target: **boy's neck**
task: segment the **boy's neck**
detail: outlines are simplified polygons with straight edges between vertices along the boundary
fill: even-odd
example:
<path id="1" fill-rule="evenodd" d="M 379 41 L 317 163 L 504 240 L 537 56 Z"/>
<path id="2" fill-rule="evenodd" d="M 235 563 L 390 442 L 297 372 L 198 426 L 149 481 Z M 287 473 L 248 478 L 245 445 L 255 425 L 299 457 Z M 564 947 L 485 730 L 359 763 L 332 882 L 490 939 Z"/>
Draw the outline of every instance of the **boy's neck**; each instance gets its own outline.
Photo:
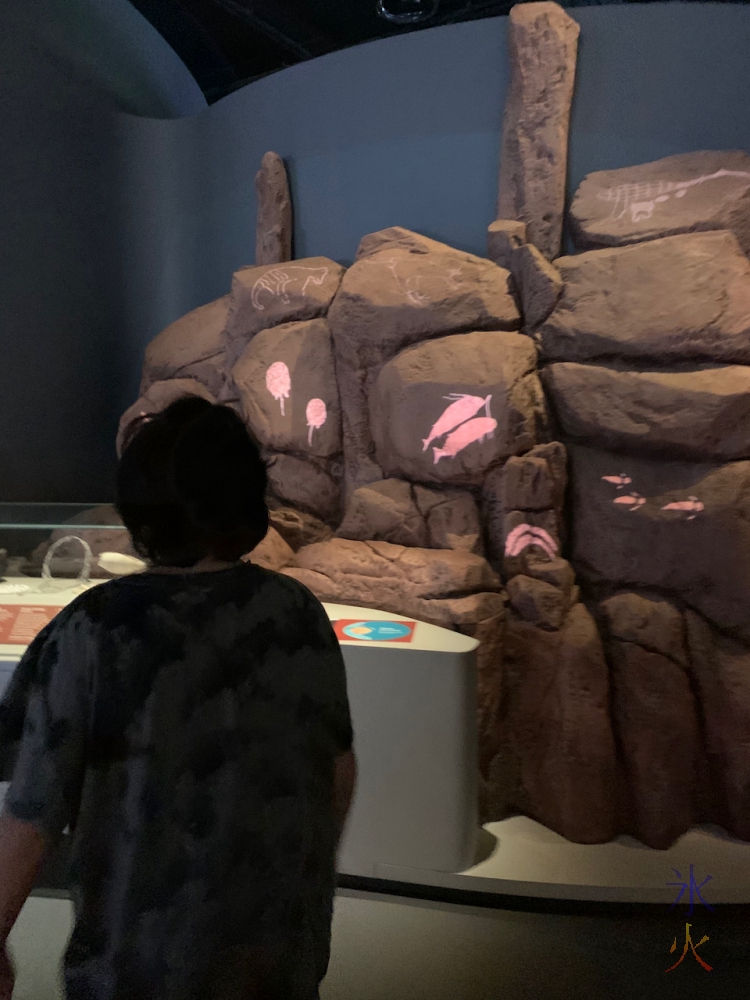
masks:
<path id="1" fill-rule="evenodd" d="M 218 560 L 212 557 L 206 557 L 190 567 L 153 566 L 149 572 L 158 573 L 165 573 L 178 574 L 208 572 L 214 572 L 231 568 L 239 564 L 237 562 L 233 562 Z"/>

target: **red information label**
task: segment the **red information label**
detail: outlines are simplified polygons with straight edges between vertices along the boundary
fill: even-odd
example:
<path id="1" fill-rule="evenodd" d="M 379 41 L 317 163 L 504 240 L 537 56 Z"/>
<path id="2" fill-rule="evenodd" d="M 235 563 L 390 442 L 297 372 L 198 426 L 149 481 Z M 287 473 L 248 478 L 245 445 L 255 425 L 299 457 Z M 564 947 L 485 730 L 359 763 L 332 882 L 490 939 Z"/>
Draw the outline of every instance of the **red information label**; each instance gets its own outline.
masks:
<path id="1" fill-rule="evenodd" d="M 19 605 L 0 604 L 0 644 L 17 645 L 25 646 L 31 643 L 38 633 L 61 611 L 63 606 L 37 605 Z"/>
<path id="2" fill-rule="evenodd" d="M 341 641 L 412 643 L 417 622 L 409 621 L 381 620 L 356 619 L 358 620 L 344 619 L 333 623 L 337 638 Z"/>

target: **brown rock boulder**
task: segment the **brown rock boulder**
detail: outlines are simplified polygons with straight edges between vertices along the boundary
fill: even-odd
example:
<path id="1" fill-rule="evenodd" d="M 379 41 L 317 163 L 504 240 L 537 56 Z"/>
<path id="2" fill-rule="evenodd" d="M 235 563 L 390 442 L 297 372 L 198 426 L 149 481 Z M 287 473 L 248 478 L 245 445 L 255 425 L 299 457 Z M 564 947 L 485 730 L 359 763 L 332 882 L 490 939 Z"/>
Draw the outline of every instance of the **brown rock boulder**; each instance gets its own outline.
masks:
<path id="1" fill-rule="evenodd" d="M 576 363 L 551 364 L 542 372 L 542 380 L 563 430 L 574 439 L 608 448 L 635 453 L 663 453 L 673 458 L 678 456 L 701 460 L 730 460 L 750 457 L 750 367 L 736 365 L 675 372 L 633 372 Z"/>
<path id="2" fill-rule="evenodd" d="M 520 317 L 511 290 L 511 275 L 490 261 L 471 257 L 446 247 L 444 252 L 413 253 L 405 249 L 382 251 L 361 259 L 348 269 L 328 314 L 338 356 L 356 370 L 378 365 L 408 345 L 437 334 L 472 329 L 512 330 L 520 327 Z"/>
<path id="3" fill-rule="evenodd" d="M 470 493 L 454 490 L 432 490 L 400 480 L 390 479 L 370 484 L 354 491 L 347 505 L 345 516 L 337 532 L 338 537 L 361 541 L 380 540 L 395 544 L 429 548 L 454 549 L 482 554 L 481 525 L 477 505 Z"/>
<path id="4" fill-rule="evenodd" d="M 507 582 L 507 590 L 511 605 L 519 618 L 543 629 L 553 631 L 560 628 L 568 609 L 564 593 L 556 586 L 546 581 L 519 573 Z"/>
<path id="5" fill-rule="evenodd" d="M 372 540 L 388 541 L 394 544 L 427 547 L 427 527 L 425 519 L 417 506 L 412 485 L 405 481 L 389 479 L 362 487 L 354 491 L 347 505 L 345 516 L 337 532 L 339 537 L 361 541 Z"/>
<path id="6" fill-rule="evenodd" d="M 595 251 L 555 261 L 566 284 L 556 308 L 538 331 L 546 358 L 565 361 L 584 361 L 601 357 L 657 359 L 659 364 L 687 360 L 750 363 L 750 264 L 731 232 L 685 234 L 627 247 Z"/>
<path id="7" fill-rule="evenodd" d="M 566 610 L 576 602 L 572 599 L 575 594 L 575 573 L 571 565 L 567 560 L 557 557 L 553 559 L 543 558 L 530 554 L 526 559 L 523 567 L 525 575 L 549 584 L 559 589 L 563 594 Z"/>
<path id="8" fill-rule="evenodd" d="M 328 458 L 342 451 L 341 418 L 330 331 L 324 318 L 311 321 L 285 324 L 262 331 L 249 343 L 232 370 L 232 377 L 238 389 L 244 418 L 260 442 L 267 448 Z"/>
<path id="9" fill-rule="evenodd" d="M 322 465 L 285 454 L 278 454 L 271 457 L 267 463 L 270 490 L 274 496 L 284 503 L 312 514 L 331 525 L 338 524 L 341 514 L 341 493 L 339 484 Z"/>
<path id="10" fill-rule="evenodd" d="M 607 645 L 611 668 L 613 721 L 629 785 L 631 808 L 628 831 L 652 848 L 665 849 L 698 821 L 697 807 L 701 799 L 700 777 L 705 777 L 705 763 L 701 746 L 698 713 L 687 670 L 684 623 L 678 610 L 664 599 L 622 592 L 601 603 L 601 608 L 609 636 Z"/>
<path id="11" fill-rule="evenodd" d="M 314 319 L 326 313 L 339 287 L 345 268 L 325 257 L 313 257 L 282 264 L 246 267 L 239 270 L 233 275 L 225 338 L 228 365 L 233 365 L 249 340 L 262 330 L 285 323 Z"/>
<path id="12" fill-rule="evenodd" d="M 511 457 L 503 466 L 492 470 L 485 483 L 485 493 L 494 495 L 505 510 L 542 510 L 562 507 L 566 483 L 566 479 L 559 476 L 557 466 L 549 462 L 541 448 L 535 448 L 524 455 Z M 558 442 L 554 443 L 564 452 L 564 447 Z"/>
<path id="13" fill-rule="evenodd" d="M 500 168 L 498 217 L 506 219 L 519 219 L 527 224 L 528 238 L 550 260 L 560 253 L 567 172 L 569 123 L 575 76 L 579 26 L 556 2 L 519 3 L 511 9 L 508 21 L 508 40 L 511 70 L 511 83 L 504 114 Z"/>
<path id="14" fill-rule="evenodd" d="M 174 378 L 195 378 L 217 397 L 224 382 L 223 333 L 228 317 L 229 295 L 196 308 L 165 328 L 146 348 L 140 392 L 143 396 L 153 383 Z"/>
<path id="15" fill-rule="evenodd" d="M 555 559 L 561 550 L 563 520 L 562 512 L 567 482 L 567 451 L 560 442 L 551 442 L 536 446 L 524 455 L 511 458 L 501 467 L 491 470 L 484 482 L 482 492 L 482 509 L 491 556 L 498 563 L 502 563 L 508 577 L 522 572 L 533 576 L 525 566 L 528 557 L 546 560 Z M 530 530 L 524 534 L 524 526 Z"/>
<path id="16" fill-rule="evenodd" d="M 570 611 L 560 631 L 545 631 L 527 622 L 510 619 L 506 624 L 500 702 L 495 722 L 498 733 L 498 751 L 486 770 L 484 815 L 496 821 L 520 811 L 576 843 L 608 842 L 615 835 L 617 770 L 615 745 L 609 717 L 609 679 L 604 654 L 596 625 L 583 605 L 578 604 Z"/>
<path id="17" fill-rule="evenodd" d="M 399 226 L 394 226 L 365 236 L 361 239 L 354 261 L 359 261 L 384 251 L 402 250 L 412 254 L 420 254 L 447 253 L 455 260 L 461 260 L 476 264 L 482 264 L 486 263 L 485 259 L 475 255 L 459 251 L 450 246 Z"/>
<path id="18" fill-rule="evenodd" d="M 214 404 L 217 400 L 204 385 L 193 379 L 175 379 L 152 383 L 145 392 L 123 415 L 120 420 L 116 442 L 117 455 L 121 454 L 124 443 L 127 439 L 134 423 L 144 416 L 161 412 L 174 402 L 186 396 L 196 396 Z"/>
<path id="19" fill-rule="evenodd" d="M 345 468 L 345 484 L 348 499 L 356 488 L 384 479 L 386 475 L 375 459 L 375 447 L 371 432 L 368 397 L 373 378 L 373 372 L 360 371 L 349 366 L 342 358 L 336 356 L 336 369 L 341 405 Z"/>
<path id="20" fill-rule="evenodd" d="M 585 177 L 574 198 L 570 213 L 577 245 L 582 248 L 623 245 L 675 234 L 709 230 L 732 230 L 745 251 L 750 251 L 750 154 L 737 151 L 704 151 L 672 156 L 643 165 L 592 173 Z"/>
<path id="21" fill-rule="evenodd" d="M 655 595 L 624 592 L 602 601 L 600 606 L 606 622 L 609 638 L 651 650 L 673 660 L 681 666 L 687 668 L 688 658 L 684 618 L 678 608 L 664 598 Z"/>
<path id="22" fill-rule="evenodd" d="M 415 484 L 414 491 L 416 505 L 426 520 L 428 547 L 435 548 L 447 548 L 483 554 L 482 530 L 478 506 L 472 495 L 467 492 L 455 490 L 431 490 Z"/>
<path id="23" fill-rule="evenodd" d="M 304 545 L 330 540 L 333 536 L 333 530 L 322 521 L 307 512 L 281 506 L 276 507 L 272 506 L 269 510 L 269 519 L 271 525 L 295 552 Z"/>
<path id="24" fill-rule="evenodd" d="M 537 247 L 531 244 L 520 245 L 513 251 L 510 262 L 510 267 L 521 301 L 525 329 L 529 330 L 534 329 L 547 319 L 560 297 L 563 287 L 563 281 L 558 269 L 548 261 Z"/>
<path id="25" fill-rule="evenodd" d="M 516 329 L 521 321 L 511 288 L 511 274 L 487 260 L 466 254 L 397 227 L 364 237 L 357 262 L 349 269 L 328 315 L 334 338 L 337 374 L 342 410 L 347 496 L 356 488 L 400 473 L 385 470 L 377 463 L 368 410 L 369 395 L 380 366 L 403 347 L 439 333 L 470 329 Z"/>
<path id="26" fill-rule="evenodd" d="M 277 531 L 271 526 L 268 533 L 261 543 L 246 556 L 246 560 L 269 570 L 278 571 L 295 564 L 295 555 L 293 550 Z"/>
<path id="27" fill-rule="evenodd" d="M 526 224 L 520 221 L 500 219 L 490 224 L 487 235 L 487 257 L 502 267 L 511 271 L 511 261 L 514 250 L 527 242 Z"/>
<path id="28" fill-rule="evenodd" d="M 429 599 L 467 596 L 474 593 L 500 590 L 499 579 L 484 559 L 471 553 L 452 550 L 410 548 L 381 541 L 363 542 L 337 538 L 329 542 L 304 547 L 297 554 L 298 567 L 310 570 L 332 581 L 332 592 L 346 597 L 345 603 L 392 609 L 394 602 L 414 598 Z"/>
<path id="29" fill-rule="evenodd" d="M 405 350 L 382 368 L 370 396 L 371 425 L 379 465 L 390 475 L 426 482 L 441 482 L 468 485 L 480 485 L 489 469 L 503 458 L 524 451 L 534 445 L 546 419 L 543 395 L 535 369 L 536 353 L 532 340 L 518 334 L 498 332 L 475 332 L 432 340 Z"/>
<path id="30" fill-rule="evenodd" d="M 750 633 L 750 461 L 715 466 L 630 458 L 576 446 L 570 449 L 571 461 L 573 532 L 573 563 L 578 574 L 593 583 L 607 583 L 674 594 L 724 629 L 734 631 L 739 637 Z"/>
<path id="31" fill-rule="evenodd" d="M 519 573 L 529 575 L 526 562 L 530 559 L 553 561 L 557 559 L 562 550 L 561 539 L 561 518 L 555 510 L 535 511 L 524 511 L 512 510 L 502 512 L 502 517 L 495 515 L 488 520 L 487 532 L 491 553 L 497 564 L 502 565 L 506 580 Z"/>
<path id="32" fill-rule="evenodd" d="M 500 592 L 480 592 L 460 597 L 440 598 L 419 597 L 409 593 L 387 592 L 382 588 L 369 588 L 366 580 L 358 581 L 354 591 L 349 590 L 332 576 L 312 568 L 291 566 L 282 570 L 285 574 L 293 577 L 306 586 L 323 602 L 374 609 L 413 617 L 418 620 L 474 636 L 473 627 L 479 623 L 497 619 L 504 621 L 505 613 L 505 598 Z"/>
<path id="33" fill-rule="evenodd" d="M 686 615 L 688 630 L 688 641 L 692 670 L 698 689 L 705 729 L 706 750 L 711 781 L 716 794 L 718 814 L 715 820 L 733 836 L 750 841 L 750 751 L 748 747 L 748 734 L 750 730 L 750 649 L 712 629 L 700 616 L 690 612 Z"/>
<path id="34" fill-rule="evenodd" d="M 256 245 L 255 265 L 267 265 L 290 261 L 292 256 L 293 223 L 291 198 L 287 174 L 282 158 L 274 152 L 268 152 L 263 157 L 261 167 L 255 178 L 257 202 Z"/>

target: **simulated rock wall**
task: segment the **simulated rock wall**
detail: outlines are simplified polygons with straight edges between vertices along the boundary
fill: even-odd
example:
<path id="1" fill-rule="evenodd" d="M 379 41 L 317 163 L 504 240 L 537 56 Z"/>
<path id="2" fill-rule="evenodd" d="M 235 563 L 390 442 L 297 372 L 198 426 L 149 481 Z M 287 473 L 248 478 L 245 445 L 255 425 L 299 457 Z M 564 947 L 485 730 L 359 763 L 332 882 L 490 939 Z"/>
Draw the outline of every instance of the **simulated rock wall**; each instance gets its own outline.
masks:
<path id="1" fill-rule="evenodd" d="M 750 157 L 737 153 L 700 153 L 586 178 L 573 204 L 571 222 L 586 251 L 551 263 L 527 239 L 523 223 L 500 220 L 489 228 L 490 259 L 477 258 L 397 227 L 365 237 L 349 270 L 324 258 L 242 269 L 234 275 L 230 294 L 169 326 L 147 349 L 140 398 L 122 419 L 121 434 L 141 412 L 154 412 L 185 392 L 229 403 L 241 413 L 269 461 L 273 530 L 255 558 L 304 582 L 323 600 L 372 606 L 413 616 L 480 637 L 480 761 L 483 820 L 524 812 L 575 841 L 597 842 L 627 831 L 653 847 L 666 847 L 696 822 L 718 822 L 734 835 L 750 840 L 750 596 L 750 263 L 743 251 L 750 213 Z"/>

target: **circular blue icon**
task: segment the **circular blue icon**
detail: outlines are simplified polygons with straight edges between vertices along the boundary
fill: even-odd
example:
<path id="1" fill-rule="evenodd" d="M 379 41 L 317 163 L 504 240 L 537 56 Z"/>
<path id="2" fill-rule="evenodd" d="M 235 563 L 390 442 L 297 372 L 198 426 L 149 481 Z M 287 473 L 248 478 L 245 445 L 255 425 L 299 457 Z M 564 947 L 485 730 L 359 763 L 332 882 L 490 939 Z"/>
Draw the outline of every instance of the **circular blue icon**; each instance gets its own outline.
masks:
<path id="1" fill-rule="evenodd" d="M 342 631 L 348 638 L 365 641 L 393 641 L 409 637 L 411 633 L 411 627 L 404 623 L 393 621 L 361 621 L 344 626 Z"/>

